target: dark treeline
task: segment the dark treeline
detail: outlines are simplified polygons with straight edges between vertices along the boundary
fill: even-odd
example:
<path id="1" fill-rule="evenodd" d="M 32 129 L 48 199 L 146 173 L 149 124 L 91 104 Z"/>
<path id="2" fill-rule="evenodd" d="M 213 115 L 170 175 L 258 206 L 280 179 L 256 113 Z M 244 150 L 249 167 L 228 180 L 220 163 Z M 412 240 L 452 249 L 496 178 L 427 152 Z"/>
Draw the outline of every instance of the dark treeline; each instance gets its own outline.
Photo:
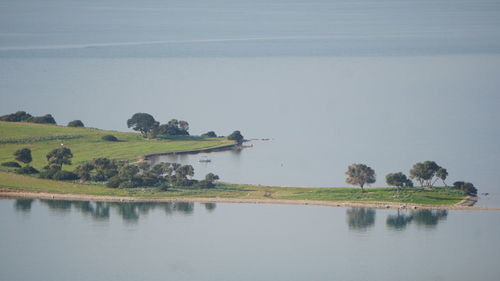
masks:
<path id="1" fill-rule="evenodd" d="M 127 126 L 132 129 L 141 133 L 144 138 L 156 138 L 163 139 L 161 138 L 183 137 L 190 136 L 189 132 L 189 122 L 182 120 L 172 119 L 164 124 L 160 124 L 160 122 L 155 120 L 153 116 L 147 113 L 135 113 L 131 118 L 127 120 Z M 240 131 L 235 131 L 228 136 L 228 139 L 233 140 L 240 144 L 243 142 L 244 138 Z M 202 138 L 211 138 L 222 137 L 217 135 L 214 131 L 209 131 L 199 136 Z"/>
<path id="2" fill-rule="evenodd" d="M 50 124 L 56 124 L 56 122 L 54 118 L 53 118 L 51 114 L 47 114 L 42 116 L 33 116 L 30 114 L 24 111 L 18 111 L 15 113 L 9 114 L 1 116 L 0 117 L 0 121 L 13 122 L 27 122 L 31 123 Z"/>

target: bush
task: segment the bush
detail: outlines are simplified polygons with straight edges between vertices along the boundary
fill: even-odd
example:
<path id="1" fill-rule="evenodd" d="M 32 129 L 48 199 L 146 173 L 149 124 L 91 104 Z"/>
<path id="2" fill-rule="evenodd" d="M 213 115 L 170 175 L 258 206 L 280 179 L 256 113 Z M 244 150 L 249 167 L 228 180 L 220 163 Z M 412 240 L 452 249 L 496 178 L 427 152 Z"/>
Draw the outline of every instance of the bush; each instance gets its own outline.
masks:
<path id="1" fill-rule="evenodd" d="M 53 118 L 51 114 L 47 114 L 43 116 L 33 117 L 28 120 L 28 122 L 43 124 L 56 124 L 56 122 L 54 118 Z"/>
<path id="2" fill-rule="evenodd" d="M 210 131 L 201 135 L 203 137 L 216 138 L 217 136 L 214 131 Z"/>
<path id="3" fill-rule="evenodd" d="M 477 195 L 477 189 L 473 184 L 469 182 L 458 181 L 453 183 L 453 188 L 458 189 L 463 191 L 469 195 L 473 195 L 473 196 Z"/>
<path id="4" fill-rule="evenodd" d="M 201 180 L 199 181 L 193 185 L 195 186 L 193 187 L 200 188 L 214 188 L 215 186 L 211 181 L 205 180 Z"/>
<path id="5" fill-rule="evenodd" d="M 120 177 L 116 176 L 110 178 L 106 184 L 107 187 L 114 188 L 118 188 L 122 182 L 122 179 Z"/>
<path id="6" fill-rule="evenodd" d="M 84 127 L 84 125 L 82 121 L 80 120 L 74 120 L 70 122 L 69 122 L 67 126 L 70 127 Z"/>
<path id="7" fill-rule="evenodd" d="M 9 162 L 5 162 L 1 163 L 1 166 L 10 167 L 17 168 L 21 168 L 21 165 L 19 163 L 12 161 L 7 161 Z"/>
<path id="8" fill-rule="evenodd" d="M 52 178 L 55 180 L 76 180 L 79 178 L 78 175 L 72 172 L 68 171 L 60 170 L 62 171 L 57 171 L 53 176 Z"/>
<path id="9" fill-rule="evenodd" d="M 15 122 L 24 122 L 29 120 L 33 116 L 23 111 L 18 111 L 18 112 L 2 116 L 0 116 L 0 121 Z"/>
<path id="10" fill-rule="evenodd" d="M 36 169 L 30 166 L 26 166 L 24 167 L 23 167 L 17 170 L 16 173 L 21 174 L 36 174 L 40 172 Z"/>
<path id="11" fill-rule="evenodd" d="M 107 141 L 115 142 L 119 140 L 114 136 L 112 135 L 105 135 L 100 139 Z"/>
<path id="12" fill-rule="evenodd" d="M 128 181 L 120 183 L 118 187 L 121 188 L 133 188 L 136 186 L 131 182 Z"/>
<path id="13" fill-rule="evenodd" d="M 54 175 L 54 174 L 58 172 L 58 170 L 54 169 L 47 169 L 45 170 L 41 172 L 40 171 L 39 177 L 45 179 L 52 179 Z"/>

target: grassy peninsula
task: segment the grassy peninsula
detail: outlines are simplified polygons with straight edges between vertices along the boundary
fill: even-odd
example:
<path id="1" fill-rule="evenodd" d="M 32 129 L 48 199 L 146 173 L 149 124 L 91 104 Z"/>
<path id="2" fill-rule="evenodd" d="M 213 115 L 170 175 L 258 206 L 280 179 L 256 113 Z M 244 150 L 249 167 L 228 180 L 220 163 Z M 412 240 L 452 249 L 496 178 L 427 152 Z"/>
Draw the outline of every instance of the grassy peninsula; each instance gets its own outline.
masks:
<path id="1" fill-rule="evenodd" d="M 432 206 L 456 204 L 466 198 L 467 194 L 457 189 L 438 187 L 431 189 L 404 187 L 400 190 L 393 188 L 367 188 L 364 193 L 355 188 L 314 188 L 280 187 L 223 183 L 216 183 L 215 188 L 204 189 L 175 187 L 165 190 L 156 187 L 140 188 L 109 188 L 103 183 L 76 181 L 58 181 L 13 173 L 13 169 L 1 167 L 0 174 L 0 187 L 3 191 L 40 192 L 58 194 L 66 194 L 119 197 L 130 197 L 141 199 L 177 198 L 262 200 L 271 201 L 289 200 L 319 202 L 360 202 L 397 203 Z M 131 161 L 137 161 L 143 154 L 186 151 L 224 146 L 235 143 L 225 138 L 201 138 L 194 140 L 175 140 L 145 139 L 140 134 L 101 130 L 92 128 L 62 126 L 26 123 L 0 122 L 0 162 L 12 161 L 14 151 L 26 147 L 30 148 L 33 154 L 32 166 L 41 170 L 46 164 L 46 154 L 62 143 L 74 152 L 73 165 L 64 165 L 65 169 L 71 170 L 81 163 L 100 157 Z M 111 142 L 103 140 L 101 136 L 115 135 L 119 141 Z"/>

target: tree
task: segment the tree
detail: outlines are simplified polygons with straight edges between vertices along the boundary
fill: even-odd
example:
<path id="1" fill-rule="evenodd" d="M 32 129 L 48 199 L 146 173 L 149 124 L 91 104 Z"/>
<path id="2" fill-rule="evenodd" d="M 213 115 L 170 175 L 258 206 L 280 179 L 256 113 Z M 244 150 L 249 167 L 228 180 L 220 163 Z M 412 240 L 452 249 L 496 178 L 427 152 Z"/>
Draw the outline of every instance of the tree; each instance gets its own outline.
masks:
<path id="1" fill-rule="evenodd" d="M 51 114 L 47 114 L 43 116 L 33 117 L 31 117 L 28 121 L 28 122 L 44 124 L 56 124 L 56 122 L 54 118 L 53 118 Z"/>
<path id="2" fill-rule="evenodd" d="M 442 180 L 444 185 L 447 186 L 446 182 L 445 181 L 448 175 L 448 174 L 447 170 L 441 167 L 436 171 L 436 176 L 437 178 Z"/>
<path id="3" fill-rule="evenodd" d="M 419 182 L 421 187 L 426 186 L 432 187 L 435 182 L 433 179 L 437 174 L 438 170 L 443 169 L 440 173 L 445 174 L 444 178 L 446 178 L 447 173 L 445 169 L 436 164 L 436 162 L 432 161 L 426 161 L 422 163 L 415 163 L 410 172 L 410 178 L 415 179 Z"/>
<path id="4" fill-rule="evenodd" d="M 138 131 L 142 134 L 143 137 L 147 137 L 149 133 L 150 133 L 157 129 L 159 125 L 159 121 L 158 123 L 150 114 L 144 113 L 135 113 L 131 118 L 127 120 L 127 124 L 128 128 L 132 127 L 133 130 Z"/>
<path id="5" fill-rule="evenodd" d="M 73 155 L 70 149 L 65 147 L 61 147 L 53 150 L 46 155 L 46 157 L 48 161 L 48 168 L 52 168 L 56 170 L 61 170 L 63 164 L 71 165 L 71 160 L 70 160 L 73 156 Z"/>
<path id="6" fill-rule="evenodd" d="M 391 186 L 396 186 L 397 188 L 398 193 L 401 187 L 409 187 L 413 186 L 413 183 L 401 172 L 397 172 L 399 173 L 390 173 L 386 175 L 386 183 Z"/>
<path id="7" fill-rule="evenodd" d="M 84 127 L 84 125 L 82 121 L 80 120 L 74 120 L 70 122 L 69 122 L 67 126 L 70 127 Z"/>
<path id="8" fill-rule="evenodd" d="M 96 167 L 90 163 L 84 163 L 76 167 L 75 172 L 81 180 L 86 181 L 90 180 L 91 178 L 91 171 Z"/>
<path id="9" fill-rule="evenodd" d="M 346 181 L 348 184 L 355 185 L 359 185 L 361 188 L 362 193 L 364 191 L 363 186 L 366 184 L 370 184 L 375 182 L 376 181 L 376 177 L 375 172 L 373 169 L 369 167 L 364 164 L 353 164 L 348 167 L 348 171 L 346 173 L 347 177 Z"/>
<path id="10" fill-rule="evenodd" d="M 209 131 L 209 132 L 202 134 L 201 137 L 206 137 L 213 138 L 217 137 L 216 133 L 213 131 Z"/>
<path id="11" fill-rule="evenodd" d="M 205 180 L 210 182 L 212 183 L 217 180 L 219 180 L 219 176 L 212 173 L 208 173 L 205 177 Z"/>
<path id="12" fill-rule="evenodd" d="M 0 116 L 0 121 L 17 122 L 28 122 L 33 116 L 29 114 L 24 111 L 17 111 L 16 113 L 8 114 L 9 115 Z"/>
<path id="13" fill-rule="evenodd" d="M 191 176 L 190 177 L 194 176 L 194 168 L 190 165 L 181 165 L 183 166 L 179 166 L 175 171 L 175 175 L 178 180 L 183 180 L 187 179 L 187 176 Z"/>
<path id="14" fill-rule="evenodd" d="M 14 155 L 16 160 L 22 162 L 27 166 L 29 165 L 29 164 L 32 160 L 31 150 L 28 148 L 24 148 L 16 151 L 15 151 Z"/>
<path id="15" fill-rule="evenodd" d="M 463 191 L 469 195 L 476 196 L 477 194 L 477 189 L 473 184 L 469 182 L 458 181 L 453 183 L 453 188 L 458 189 Z"/>
<path id="16" fill-rule="evenodd" d="M 229 140 L 233 140 L 235 141 L 239 144 L 241 144 L 243 142 L 244 138 L 242 134 L 241 135 L 240 131 L 236 130 L 227 137 Z"/>
<path id="17" fill-rule="evenodd" d="M 167 124 L 163 124 L 159 126 L 158 130 L 158 134 L 161 135 L 171 136 L 180 135 L 189 135 L 188 131 L 189 129 L 189 123 L 186 121 L 174 119 L 171 119 Z"/>

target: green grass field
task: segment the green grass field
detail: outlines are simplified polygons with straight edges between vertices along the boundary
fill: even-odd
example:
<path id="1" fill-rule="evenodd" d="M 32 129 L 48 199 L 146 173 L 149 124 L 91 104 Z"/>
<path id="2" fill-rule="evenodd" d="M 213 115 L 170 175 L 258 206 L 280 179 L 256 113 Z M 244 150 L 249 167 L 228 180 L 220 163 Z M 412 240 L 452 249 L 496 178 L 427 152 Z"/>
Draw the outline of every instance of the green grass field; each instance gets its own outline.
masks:
<path id="1" fill-rule="evenodd" d="M 103 184 L 82 182 L 68 182 L 40 179 L 36 177 L 20 175 L 12 173 L 13 169 L 1 167 L 0 176 L 0 187 L 5 188 L 28 191 L 111 196 L 129 196 L 141 198 L 163 198 L 168 197 L 203 198 L 268 199 L 307 200 L 357 202 L 392 202 L 409 203 L 425 205 L 451 205 L 457 203 L 466 197 L 463 192 L 447 188 L 437 188 L 430 190 L 415 188 L 406 188 L 398 194 L 394 188 L 369 188 L 362 194 L 358 188 L 309 188 L 261 186 L 223 183 L 219 183 L 216 188 L 209 189 L 176 188 L 166 191 L 161 191 L 157 188 L 142 188 L 120 189 L 107 188 Z M 32 150 L 34 167 L 40 169 L 47 164 L 45 155 L 53 149 L 59 147 L 62 143 L 71 149 L 74 155 L 73 165 L 66 165 L 65 169 L 71 170 L 79 164 L 97 157 L 106 157 L 116 159 L 134 161 L 144 154 L 164 152 L 174 152 L 215 147 L 234 143 L 226 139 L 218 138 L 190 140 L 146 140 L 138 134 L 99 130 L 91 128 L 71 128 L 60 126 L 25 123 L 18 123 L 0 122 L 0 162 L 14 161 L 13 152 L 26 146 Z M 109 142 L 101 140 L 102 135 L 111 134 L 119 138 L 120 142 Z"/>
<path id="2" fill-rule="evenodd" d="M 222 138 L 210 138 L 199 140 L 148 140 L 136 133 L 128 133 L 113 131 L 108 131 L 91 128 L 74 128 L 61 126 L 26 123 L 0 122 L 0 162 L 14 161 L 13 153 L 18 149 L 26 147 L 31 149 L 33 158 L 32 166 L 39 169 L 46 165 L 46 154 L 63 143 L 65 147 L 70 148 L 74 156 L 72 159 L 73 165 L 64 167 L 64 169 L 70 170 L 82 163 L 100 157 L 131 161 L 137 161 L 141 155 L 153 153 L 173 152 L 209 148 L 228 145 L 235 142 Z M 117 142 L 102 141 L 101 136 L 109 134 L 116 136 L 121 141 Z M 66 137 L 68 139 L 53 139 Z"/>
<path id="3" fill-rule="evenodd" d="M 83 184 L 79 182 L 66 182 L 50 180 L 4 172 L 0 172 L 0 187 L 26 191 L 93 195 L 108 196 L 122 196 L 142 198 L 173 198 L 177 197 L 188 198 L 223 198 L 246 199 L 276 199 L 360 202 L 393 202 L 426 205 L 450 205 L 455 204 L 462 200 L 465 196 L 463 192 L 447 188 L 436 188 L 432 190 L 427 190 L 416 188 L 407 188 L 398 193 L 392 188 L 369 188 L 362 194 L 358 188 L 313 188 L 279 187 L 247 185 L 223 183 L 218 184 L 216 188 L 207 189 L 176 188 L 166 191 L 161 191 L 157 188 L 145 188 L 115 189 L 96 184 Z"/>

